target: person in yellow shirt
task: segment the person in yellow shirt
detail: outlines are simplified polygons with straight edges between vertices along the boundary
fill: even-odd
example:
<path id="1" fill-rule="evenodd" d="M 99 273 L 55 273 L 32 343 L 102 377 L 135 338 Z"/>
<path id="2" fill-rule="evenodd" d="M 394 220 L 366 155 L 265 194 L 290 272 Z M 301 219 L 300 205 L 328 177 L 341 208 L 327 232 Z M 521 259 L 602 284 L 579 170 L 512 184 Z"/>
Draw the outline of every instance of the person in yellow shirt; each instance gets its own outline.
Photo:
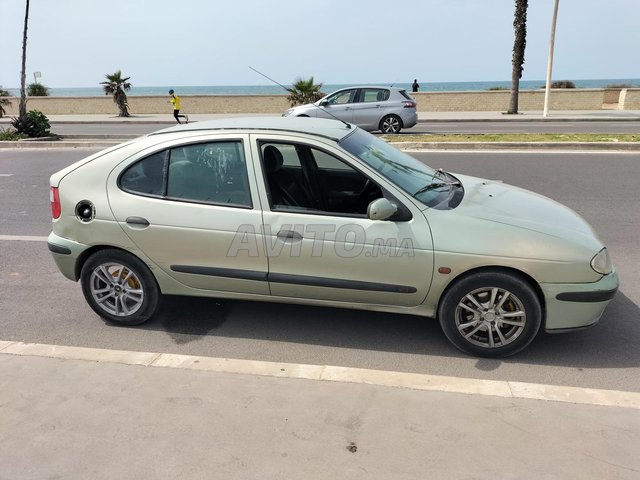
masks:
<path id="1" fill-rule="evenodd" d="M 176 95 L 173 89 L 170 89 L 169 92 L 170 97 L 170 101 L 173 105 L 173 115 L 177 122 L 181 124 L 180 118 L 185 118 L 185 123 L 189 123 L 188 116 L 183 114 L 179 114 L 181 108 L 180 97 Z"/>

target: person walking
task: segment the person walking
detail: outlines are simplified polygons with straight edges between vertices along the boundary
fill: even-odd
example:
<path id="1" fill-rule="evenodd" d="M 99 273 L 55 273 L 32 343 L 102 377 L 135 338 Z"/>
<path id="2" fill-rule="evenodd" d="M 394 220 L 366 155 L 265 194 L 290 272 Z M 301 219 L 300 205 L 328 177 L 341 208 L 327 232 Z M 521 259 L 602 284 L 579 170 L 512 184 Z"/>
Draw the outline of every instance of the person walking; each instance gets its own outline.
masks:
<path id="1" fill-rule="evenodd" d="M 185 123 L 189 123 L 188 116 L 183 114 L 179 114 L 181 108 L 180 97 L 176 95 L 173 89 L 169 90 L 170 97 L 170 101 L 173 105 L 173 115 L 177 122 L 181 124 L 180 118 L 185 118 Z"/>
<path id="2" fill-rule="evenodd" d="M 412 92 L 418 92 L 420 86 L 419 85 L 417 81 L 417 79 L 414 79 L 412 86 Z"/>

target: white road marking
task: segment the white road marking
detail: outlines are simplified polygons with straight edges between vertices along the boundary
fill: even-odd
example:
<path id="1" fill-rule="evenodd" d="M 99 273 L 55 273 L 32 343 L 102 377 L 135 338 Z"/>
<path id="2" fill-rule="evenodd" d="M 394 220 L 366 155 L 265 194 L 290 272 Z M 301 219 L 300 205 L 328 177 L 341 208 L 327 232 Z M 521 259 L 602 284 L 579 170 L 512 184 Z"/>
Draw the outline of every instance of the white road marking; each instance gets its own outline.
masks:
<path id="1" fill-rule="evenodd" d="M 610 390 L 549 385 L 507 381 L 484 380 L 388 371 L 332 366 L 283 363 L 148 352 L 125 351 L 5 341 L 0 341 L 0 354 L 43 357 L 145 366 L 159 368 L 174 368 L 218 372 L 351 383 L 357 383 L 419 390 L 491 396 L 519 399 L 530 399 L 580 404 L 640 409 L 640 393 Z"/>
<path id="2" fill-rule="evenodd" d="M 0 177 L 8 177 L 13 176 L 13 174 L 0 174 Z"/>
<path id="3" fill-rule="evenodd" d="M 33 241 L 46 242 L 49 238 L 45 236 L 29 236 L 9 235 L 0 235 L 0 241 Z"/>

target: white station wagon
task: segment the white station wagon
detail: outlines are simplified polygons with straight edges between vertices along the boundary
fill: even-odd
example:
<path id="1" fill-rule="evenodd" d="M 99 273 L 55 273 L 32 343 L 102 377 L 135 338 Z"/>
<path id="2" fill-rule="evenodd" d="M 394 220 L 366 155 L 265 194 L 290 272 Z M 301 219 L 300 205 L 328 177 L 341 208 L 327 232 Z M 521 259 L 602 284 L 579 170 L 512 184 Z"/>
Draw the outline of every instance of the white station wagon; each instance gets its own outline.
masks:
<path id="1" fill-rule="evenodd" d="M 228 119 L 182 125 L 159 131 L 89 156 L 51 176 L 52 231 L 47 244 L 64 276 L 80 283 L 88 304 L 106 321 L 133 326 L 150 319 L 159 307 L 162 294 L 281 302 L 393 312 L 437 318 L 447 338 L 460 350 L 479 356 L 507 356 L 526 348 L 540 330 L 559 332 L 595 325 L 619 286 L 607 250 L 589 225 L 575 212 L 543 196 L 495 181 L 435 170 L 354 125 L 321 118 L 263 118 Z"/>

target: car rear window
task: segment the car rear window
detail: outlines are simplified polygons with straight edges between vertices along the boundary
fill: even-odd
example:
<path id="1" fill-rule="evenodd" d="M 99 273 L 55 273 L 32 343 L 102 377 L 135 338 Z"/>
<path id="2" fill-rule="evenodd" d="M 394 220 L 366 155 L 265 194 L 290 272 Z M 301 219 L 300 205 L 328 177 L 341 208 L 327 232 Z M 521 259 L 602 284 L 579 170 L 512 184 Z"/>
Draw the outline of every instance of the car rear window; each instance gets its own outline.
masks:
<path id="1" fill-rule="evenodd" d="M 399 93 L 408 100 L 415 100 L 405 91 L 407 90 L 400 90 Z"/>

